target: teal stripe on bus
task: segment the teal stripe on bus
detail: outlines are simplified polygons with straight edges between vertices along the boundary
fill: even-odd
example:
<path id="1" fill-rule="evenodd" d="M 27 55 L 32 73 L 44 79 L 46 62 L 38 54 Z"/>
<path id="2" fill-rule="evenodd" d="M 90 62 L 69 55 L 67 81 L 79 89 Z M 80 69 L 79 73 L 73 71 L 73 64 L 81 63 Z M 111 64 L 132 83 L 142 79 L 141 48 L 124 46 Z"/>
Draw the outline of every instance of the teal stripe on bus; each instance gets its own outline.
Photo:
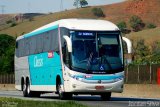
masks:
<path id="1" fill-rule="evenodd" d="M 95 75 L 97 74 L 93 75 L 89 75 L 92 77 L 87 78 L 85 77 L 87 74 L 83 75 L 75 75 L 71 77 L 74 78 L 80 78 L 88 80 L 112 80 L 124 78 L 124 75 L 122 74 L 117 74 L 111 75 L 113 74 L 105 75 Z"/>
<path id="2" fill-rule="evenodd" d="M 24 35 L 25 38 L 37 35 L 48 31 L 53 30 L 58 28 L 58 25 L 54 25 L 56 26 L 52 26 L 41 30 L 35 31 L 37 32 L 32 32 Z"/>
<path id="3" fill-rule="evenodd" d="M 62 84 L 63 84 L 62 69 L 62 67 L 60 57 L 56 52 L 53 52 L 53 57 L 49 58 L 48 56 L 48 52 L 44 52 L 46 53 L 34 54 L 36 55 L 30 55 L 29 58 L 30 73 L 31 85 L 56 85 L 56 79 L 57 75 L 59 75 L 61 79 Z"/>

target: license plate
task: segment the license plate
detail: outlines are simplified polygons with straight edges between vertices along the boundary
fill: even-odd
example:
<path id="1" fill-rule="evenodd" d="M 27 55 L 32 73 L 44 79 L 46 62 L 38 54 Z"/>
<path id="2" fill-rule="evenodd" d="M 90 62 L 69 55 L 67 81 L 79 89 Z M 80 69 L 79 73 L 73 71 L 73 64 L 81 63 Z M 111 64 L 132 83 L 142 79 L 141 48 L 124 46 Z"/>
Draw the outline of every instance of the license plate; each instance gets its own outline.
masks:
<path id="1" fill-rule="evenodd" d="M 103 90 L 104 88 L 104 86 L 95 86 L 95 89 L 98 90 Z"/>

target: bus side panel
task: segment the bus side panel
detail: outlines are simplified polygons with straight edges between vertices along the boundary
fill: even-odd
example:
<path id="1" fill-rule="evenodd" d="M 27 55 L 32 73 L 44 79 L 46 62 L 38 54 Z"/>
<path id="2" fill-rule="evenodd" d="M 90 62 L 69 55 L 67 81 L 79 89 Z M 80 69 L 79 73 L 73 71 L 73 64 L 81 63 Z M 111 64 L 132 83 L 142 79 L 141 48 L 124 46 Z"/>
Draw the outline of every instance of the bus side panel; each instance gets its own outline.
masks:
<path id="1" fill-rule="evenodd" d="M 22 57 L 19 58 L 15 56 L 14 60 L 15 58 L 15 88 L 19 90 L 21 90 L 21 80 L 23 77 L 25 82 L 26 77 L 29 77 L 30 76 L 29 71 L 28 56 Z"/>
<path id="2" fill-rule="evenodd" d="M 56 88 L 56 77 L 58 74 L 61 78 L 62 83 L 63 83 L 62 76 L 62 67 L 60 59 L 60 56 L 55 52 L 47 52 L 43 53 L 34 55 L 30 55 L 29 58 L 30 71 L 31 83 L 31 90 L 42 91 L 57 91 L 55 90 Z"/>

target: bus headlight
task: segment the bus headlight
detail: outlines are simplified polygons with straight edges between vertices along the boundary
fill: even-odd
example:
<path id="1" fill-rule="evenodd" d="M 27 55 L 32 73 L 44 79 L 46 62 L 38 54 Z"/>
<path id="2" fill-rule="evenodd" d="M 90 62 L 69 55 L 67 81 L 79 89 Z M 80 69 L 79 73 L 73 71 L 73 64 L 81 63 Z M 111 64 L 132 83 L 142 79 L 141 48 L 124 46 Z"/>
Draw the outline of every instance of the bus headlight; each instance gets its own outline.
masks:
<path id="1" fill-rule="evenodd" d="M 70 74 L 69 76 L 74 79 L 77 80 L 81 81 L 81 80 L 85 79 L 78 76 L 72 75 Z"/>
<path id="2" fill-rule="evenodd" d="M 115 82 L 122 80 L 124 79 L 122 78 L 117 78 L 116 77 Z"/>

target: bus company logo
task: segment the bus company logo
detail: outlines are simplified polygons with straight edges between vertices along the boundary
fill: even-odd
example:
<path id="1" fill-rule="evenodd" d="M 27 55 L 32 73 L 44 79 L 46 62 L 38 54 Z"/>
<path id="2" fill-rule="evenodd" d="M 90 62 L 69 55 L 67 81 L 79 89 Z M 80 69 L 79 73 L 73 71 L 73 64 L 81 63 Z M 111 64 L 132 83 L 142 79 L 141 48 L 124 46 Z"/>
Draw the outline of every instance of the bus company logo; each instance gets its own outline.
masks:
<path id="1" fill-rule="evenodd" d="M 102 81 L 100 80 L 98 80 L 98 83 L 102 83 Z"/>
<path id="2" fill-rule="evenodd" d="M 53 52 L 51 51 L 49 52 L 48 53 L 48 58 L 53 58 L 54 56 Z"/>
<path id="3" fill-rule="evenodd" d="M 34 67 L 39 67 L 43 66 L 43 59 L 41 58 L 37 58 L 37 56 L 35 56 L 34 59 Z"/>

